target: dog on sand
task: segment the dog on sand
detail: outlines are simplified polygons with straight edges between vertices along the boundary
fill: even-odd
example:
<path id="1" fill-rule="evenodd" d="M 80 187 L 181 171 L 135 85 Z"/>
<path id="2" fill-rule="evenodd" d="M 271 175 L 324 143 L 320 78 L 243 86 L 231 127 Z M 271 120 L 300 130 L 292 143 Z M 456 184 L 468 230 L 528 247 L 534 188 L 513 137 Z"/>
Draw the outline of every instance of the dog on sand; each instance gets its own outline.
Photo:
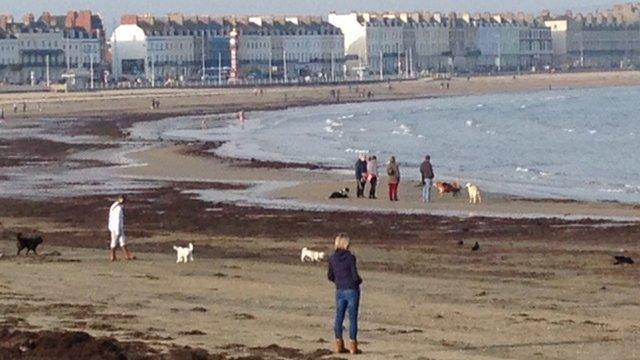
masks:
<path id="1" fill-rule="evenodd" d="M 480 204 L 482 201 L 481 193 L 480 189 L 475 185 L 467 182 L 466 186 L 469 196 L 469 203 L 474 204 Z"/>
<path id="2" fill-rule="evenodd" d="M 325 253 L 311 250 L 310 250 L 306 247 L 301 250 L 301 262 L 306 262 L 304 261 L 308 260 L 312 262 L 319 262 L 323 260 L 325 256 Z"/>
<path id="3" fill-rule="evenodd" d="M 173 247 L 177 254 L 177 259 L 176 263 L 186 263 L 190 261 L 194 262 L 193 253 L 194 248 L 192 242 L 191 244 L 190 242 L 188 247 L 184 247 L 174 246 Z"/>
<path id="4" fill-rule="evenodd" d="M 448 182 L 436 182 L 435 186 L 438 191 L 439 194 L 442 198 L 445 194 L 450 193 L 454 195 L 452 196 L 456 196 L 460 193 L 461 189 L 461 188 L 458 182 L 446 183 Z"/>
<path id="5" fill-rule="evenodd" d="M 18 233 L 16 237 L 17 241 L 17 255 L 19 255 L 22 250 L 26 248 L 27 249 L 26 254 L 27 254 L 31 251 L 38 255 L 36 250 L 39 245 L 43 243 L 43 238 L 40 236 L 23 236 L 22 233 Z"/>
<path id="6" fill-rule="evenodd" d="M 332 193 L 329 197 L 329 199 L 344 199 L 349 198 L 349 188 L 344 188 L 344 189 Z"/>

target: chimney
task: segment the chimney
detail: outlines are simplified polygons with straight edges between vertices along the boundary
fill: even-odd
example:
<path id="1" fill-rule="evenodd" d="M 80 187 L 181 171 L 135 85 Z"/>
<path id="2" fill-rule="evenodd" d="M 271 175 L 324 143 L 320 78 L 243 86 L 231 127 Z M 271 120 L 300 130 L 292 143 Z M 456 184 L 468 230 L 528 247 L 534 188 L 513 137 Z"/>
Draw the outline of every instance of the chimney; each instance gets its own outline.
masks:
<path id="1" fill-rule="evenodd" d="M 76 20 L 77 14 L 75 11 L 72 11 L 68 12 L 66 17 L 65 20 L 65 28 L 74 28 L 76 25 Z"/>
<path id="2" fill-rule="evenodd" d="M 129 14 L 125 15 L 122 15 L 121 18 L 121 22 L 119 22 L 123 25 L 137 25 L 138 23 L 138 16 L 136 15 Z"/>
<path id="3" fill-rule="evenodd" d="M 7 30 L 8 26 L 9 25 L 13 23 L 13 17 L 10 15 L 0 15 L 0 29 L 5 30 Z"/>
<path id="4" fill-rule="evenodd" d="M 93 32 L 92 19 L 92 12 L 87 10 L 83 10 L 78 13 L 76 21 L 76 27 L 78 27 L 84 29 L 87 33 L 91 34 Z"/>
<path id="5" fill-rule="evenodd" d="M 35 19 L 34 20 L 34 16 L 32 13 L 28 13 L 23 16 L 23 22 L 25 26 L 29 26 L 33 23 Z"/>
<path id="6" fill-rule="evenodd" d="M 41 19 L 41 21 L 49 26 L 52 26 L 52 18 L 50 13 L 48 12 L 43 12 L 40 19 Z"/>
<path id="7" fill-rule="evenodd" d="M 169 14 L 168 15 L 168 20 L 175 23 L 179 25 L 183 25 L 184 23 L 184 15 L 180 13 L 171 13 Z"/>

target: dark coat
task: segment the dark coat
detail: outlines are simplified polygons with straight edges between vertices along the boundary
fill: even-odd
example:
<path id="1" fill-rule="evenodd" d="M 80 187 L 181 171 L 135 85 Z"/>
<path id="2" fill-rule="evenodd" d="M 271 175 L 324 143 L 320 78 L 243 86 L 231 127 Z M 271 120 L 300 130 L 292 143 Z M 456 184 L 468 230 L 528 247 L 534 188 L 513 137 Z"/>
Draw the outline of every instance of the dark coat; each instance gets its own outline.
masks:
<path id="1" fill-rule="evenodd" d="M 420 167 L 420 171 L 422 176 L 422 179 L 432 179 L 434 178 L 434 174 L 433 170 L 432 165 L 429 160 L 425 160 L 421 165 Z"/>
<path id="2" fill-rule="evenodd" d="M 328 267 L 328 279 L 336 284 L 336 289 L 343 290 L 351 289 L 354 290 L 359 290 L 359 287 L 362 282 L 362 278 L 359 276 L 356 264 L 356 258 L 349 250 L 338 250 L 329 258 Z"/>
<path id="3" fill-rule="evenodd" d="M 367 172 L 367 162 L 359 159 L 356 163 L 355 166 L 355 174 L 356 180 L 360 181 Z"/>

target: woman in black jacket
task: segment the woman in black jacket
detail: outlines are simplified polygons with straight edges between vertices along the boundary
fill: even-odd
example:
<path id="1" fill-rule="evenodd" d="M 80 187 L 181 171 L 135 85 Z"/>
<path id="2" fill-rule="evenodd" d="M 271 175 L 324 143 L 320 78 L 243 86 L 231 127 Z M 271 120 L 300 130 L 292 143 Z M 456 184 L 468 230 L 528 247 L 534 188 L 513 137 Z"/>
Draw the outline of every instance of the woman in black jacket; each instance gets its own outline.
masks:
<path id="1" fill-rule="evenodd" d="M 350 341 L 348 345 L 348 352 L 355 354 L 359 353 L 357 339 L 357 333 L 358 329 L 357 325 L 360 296 L 360 285 L 362 281 L 357 271 L 356 260 L 355 256 L 349 251 L 350 241 L 349 237 L 345 234 L 339 234 L 335 240 L 335 253 L 329 258 L 328 267 L 328 279 L 336 284 L 336 314 L 334 328 L 336 343 L 336 353 L 346 353 L 345 345 L 342 336 L 345 312 L 348 311 L 350 325 L 349 330 Z"/>

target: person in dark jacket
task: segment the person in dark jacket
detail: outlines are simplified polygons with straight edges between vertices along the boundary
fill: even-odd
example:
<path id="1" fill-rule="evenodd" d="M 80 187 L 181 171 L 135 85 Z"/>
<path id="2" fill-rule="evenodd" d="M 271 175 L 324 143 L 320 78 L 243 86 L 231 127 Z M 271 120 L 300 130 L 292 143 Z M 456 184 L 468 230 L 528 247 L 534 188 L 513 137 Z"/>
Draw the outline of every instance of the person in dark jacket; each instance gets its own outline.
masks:
<path id="1" fill-rule="evenodd" d="M 357 197 L 359 198 L 364 197 L 364 189 L 366 184 L 367 178 L 367 164 L 365 155 L 361 154 L 358 159 L 355 165 L 355 175 L 357 183 Z"/>
<path id="2" fill-rule="evenodd" d="M 350 243 L 349 237 L 345 234 L 339 234 L 335 240 L 335 253 L 329 258 L 328 267 L 328 279 L 336 285 L 336 314 L 334 326 L 334 330 L 336 342 L 336 353 L 343 353 L 347 352 L 342 335 L 345 312 L 348 311 L 350 325 L 349 330 L 350 340 L 348 346 L 348 353 L 355 354 L 361 353 L 358 348 L 357 336 L 358 328 L 357 324 L 360 295 L 360 286 L 362 280 L 358 273 L 355 256 L 349 251 Z"/>
<path id="3" fill-rule="evenodd" d="M 431 189 L 433 185 L 434 174 L 432 166 L 430 162 L 430 155 L 426 155 L 425 159 L 420 166 L 421 179 L 421 183 L 423 186 L 423 193 L 422 191 L 423 202 L 430 202 L 431 194 Z"/>

